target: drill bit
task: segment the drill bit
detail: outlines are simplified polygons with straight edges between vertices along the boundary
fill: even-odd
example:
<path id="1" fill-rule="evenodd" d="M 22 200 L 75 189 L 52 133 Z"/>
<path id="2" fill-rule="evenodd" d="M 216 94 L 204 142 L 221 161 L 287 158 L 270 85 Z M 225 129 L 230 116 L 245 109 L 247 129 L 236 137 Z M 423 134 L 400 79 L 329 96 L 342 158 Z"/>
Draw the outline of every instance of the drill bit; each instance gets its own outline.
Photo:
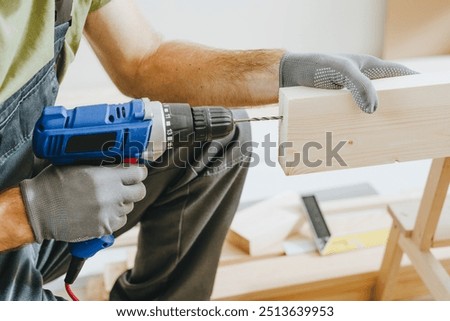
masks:
<path id="1" fill-rule="evenodd" d="M 262 121 L 276 120 L 280 120 L 283 119 L 283 116 L 270 116 L 266 117 L 258 117 L 239 119 L 235 119 L 234 122 L 236 123 L 245 122 Z"/>

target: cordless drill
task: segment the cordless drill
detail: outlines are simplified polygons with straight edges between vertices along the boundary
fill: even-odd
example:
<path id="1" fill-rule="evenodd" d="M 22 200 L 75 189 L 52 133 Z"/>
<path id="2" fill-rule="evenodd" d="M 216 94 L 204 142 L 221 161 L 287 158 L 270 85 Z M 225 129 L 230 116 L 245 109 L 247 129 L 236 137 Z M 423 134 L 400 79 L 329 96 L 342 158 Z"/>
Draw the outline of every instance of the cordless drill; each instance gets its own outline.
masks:
<path id="1" fill-rule="evenodd" d="M 136 163 L 140 161 L 155 161 L 168 150 L 197 143 L 206 143 L 226 136 L 234 130 L 236 123 L 254 121 L 279 120 L 281 116 L 240 119 L 234 119 L 230 110 L 223 107 L 198 107 L 192 108 L 187 104 L 168 104 L 143 98 L 120 104 L 103 104 L 84 106 L 68 109 L 61 106 L 46 107 L 36 124 L 33 135 L 33 149 L 36 156 L 48 160 L 55 165 L 87 164 Z M 92 257 L 99 251 L 112 245 L 115 239 L 111 234 L 102 237 L 69 244 L 69 249 L 72 256 L 71 262 L 64 281 L 69 294 L 73 299 L 77 299 L 70 289 L 70 285 L 75 281 L 86 259 Z"/>
<path id="2" fill-rule="evenodd" d="M 187 104 L 165 104 L 147 99 L 138 99 L 122 104 L 102 104 L 78 107 L 69 110 L 61 106 L 46 107 L 36 125 L 33 135 L 33 149 L 36 156 L 48 160 L 55 165 L 84 164 L 97 164 L 127 162 L 135 163 L 141 160 L 155 161 L 167 150 L 196 142 L 209 142 L 217 138 L 223 137 L 231 133 L 235 125 L 231 111 L 222 107 L 200 107 L 192 108 Z M 111 234 L 103 237 L 80 242 L 68 244 L 72 259 L 65 280 L 66 285 L 74 282 L 80 271 L 86 259 L 94 255 L 100 250 L 112 245 L 115 239 Z"/>

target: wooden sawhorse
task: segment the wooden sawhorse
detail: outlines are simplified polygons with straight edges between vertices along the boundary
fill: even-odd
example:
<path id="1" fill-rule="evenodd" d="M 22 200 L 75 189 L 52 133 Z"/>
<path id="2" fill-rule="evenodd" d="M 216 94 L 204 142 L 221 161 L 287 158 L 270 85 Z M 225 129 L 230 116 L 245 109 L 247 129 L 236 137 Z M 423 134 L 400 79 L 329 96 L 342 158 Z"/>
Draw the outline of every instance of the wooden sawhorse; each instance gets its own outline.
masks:
<path id="1" fill-rule="evenodd" d="M 445 202 L 450 181 L 450 157 L 433 160 L 423 196 L 417 214 L 403 211 L 402 207 L 390 206 L 389 211 L 393 218 L 393 223 L 377 283 L 374 292 L 374 299 L 381 300 L 391 300 L 402 258 L 404 253 L 408 256 L 412 264 L 432 295 L 437 300 L 450 300 L 450 277 L 442 265 L 434 256 L 430 250 L 433 247 L 450 246 L 450 229 L 446 235 L 437 235 L 436 230 L 439 223 L 447 226 L 446 222 L 440 222 L 441 213 Z"/>

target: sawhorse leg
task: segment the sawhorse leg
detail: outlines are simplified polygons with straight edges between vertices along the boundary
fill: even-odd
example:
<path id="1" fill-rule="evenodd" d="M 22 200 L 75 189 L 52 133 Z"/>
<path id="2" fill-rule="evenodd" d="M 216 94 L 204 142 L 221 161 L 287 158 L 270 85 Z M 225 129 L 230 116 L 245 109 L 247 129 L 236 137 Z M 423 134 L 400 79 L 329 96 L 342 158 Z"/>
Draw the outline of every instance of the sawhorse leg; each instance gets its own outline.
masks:
<path id="1" fill-rule="evenodd" d="M 393 300 L 394 288 L 396 284 L 398 274 L 403 253 L 399 245 L 399 239 L 401 231 L 398 225 L 394 223 L 391 229 L 386 248 L 380 271 L 377 283 L 374 289 L 373 295 L 373 299 L 378 300 Z"/>

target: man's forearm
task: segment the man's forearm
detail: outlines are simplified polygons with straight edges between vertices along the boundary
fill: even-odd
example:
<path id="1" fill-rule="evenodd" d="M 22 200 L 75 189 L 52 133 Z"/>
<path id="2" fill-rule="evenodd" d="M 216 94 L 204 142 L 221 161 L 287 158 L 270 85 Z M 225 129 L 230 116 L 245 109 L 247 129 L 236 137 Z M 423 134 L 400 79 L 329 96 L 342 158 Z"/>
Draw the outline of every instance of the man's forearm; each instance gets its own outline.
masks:
<path id="1" fill-rule="evenodd" d="M 131 1 L 120 1 L 116 0 L 89 14 L 84 29 L 86 37 L 106 70 L 118 88 L 126 95 L 139 98 L 144 97 L 165 102 L 186 102 L 192 105 L 213 105 L 240 106 L 257 105 L 277 102 L 279 83 L 279 66 L 284 50 L 250 50 L 244 51 L 220 50 L 190 43 L 178 42 L 164 42 L 159 34 L 148 24 L 137 6 Z"/>
<path id="2" fill-rule="evenodd" d="M 209 105 L 244 106 L 268 104 L 277 102 L 279 85 L 279 63 L 284 52 L 280 50 L 258 50 L 236 51 L 219 50 L 188 43 L 174 42 L 162 43 L 155 53 L 143 59 L 137 69 L 132 86 L 127 93 L 135 97 L 146 97 L 167 102 L 186 102 L 192 105 Z"/>
<path id="3" fill-rule="evenodd" d="M 31 228 L 29 224 L 25 209 L 19 188 L 12 188 L 0 193 L 0 252 L 16 248 L 28 243 L 34 242 L 34 236 Z"/>

